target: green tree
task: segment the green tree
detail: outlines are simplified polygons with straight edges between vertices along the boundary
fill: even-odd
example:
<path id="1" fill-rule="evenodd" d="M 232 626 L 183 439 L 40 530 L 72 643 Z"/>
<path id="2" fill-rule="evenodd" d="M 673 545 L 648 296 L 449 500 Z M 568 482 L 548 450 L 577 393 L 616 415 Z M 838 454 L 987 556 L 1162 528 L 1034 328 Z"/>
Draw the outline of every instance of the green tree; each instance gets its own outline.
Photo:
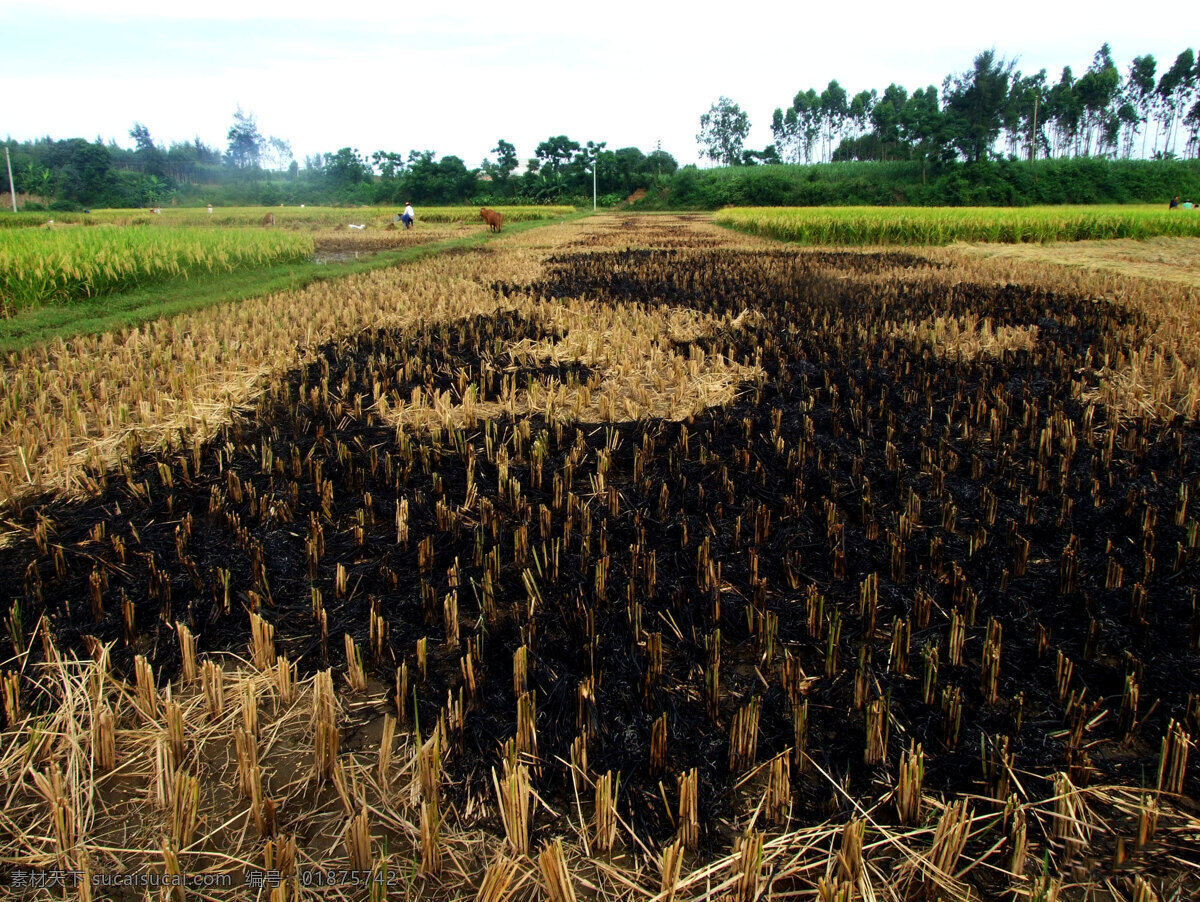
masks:
<path id="1" fill-rule="evenodd" d="M 674 174 L 679 167 L 677 162 L 671 154 L 662 150 L 660 143 L 645 159 L 644 169 L 648 176 L 652 176 L 656 180 Z"/>
<path id="2" fill-rule="evenodd" d="M 843 134 L 849 113 L 849 106 L 846 93 L 836 80 L 831 80 L 820 96 L 819 111 L 819 118 L 823 140 L 823 148 L 822 159 L 827 160 L 831 159 L 835 140 Z"/>
<path id="3" fill-rule="evenodd" d="M 539 143 L 535 151 L 536 156 L 527 167 L 527 177 L 523 180 L 522 191 L 529 197 L 538 201 L 559 200 L 572 191 L 582 194 L 583 168 L 580 152 L 583 146 L 564 135 L 558 135 Z"/>
<path id="4" fill-rule="evenodd" d="M 371 154 L 371 162 L 374 170 L 378 172 L 384 181 L 394 181 L 404 169 L 404 159 L 399 153 L 377 150 Z"/>
<path id="5" fill-rule="evenodd" d="M 570 140 L 566 135 L 558 135 L 539 143 L 534 153 L 541 164 L 540 170 L 543 175 L 547 174 L 553 179 L 559 179 L 563 171 L 570 163 L 575 155 L 581 148 L 580 143 Z"/>
<path id="6" fill-rule="evenodd" d="M 483 161 L 481 168 L 486 175 L 492 180 L 493 184 L 500 193 L 506 193 L 512 174 L 519 167 L 519 159 L 514 145 L 503 139 L 499 139 L 497 145 L 491 152 L 496 155 L 495 161 L 489 160 Z"/>
<path id="7" fill-rule="evenodd" d="M 206 165 L 219 166 L 222 161 L 222 155 L 218 148 L 209 146 L 203 143 L 197 135 L 193 141 L 196 151 L 198 162 Z"/>
<path id="8" fill-rule="evenodd" d="M 263 146 L 262 158 L 266 168 L 275 171 L 286 171 L 290 165 L 294 161 L 293 152 L 289 141 L 271 135 Z"/>
<path id="9" fill-rule="evenodd" d="M 449 155 L 435 161 L 435 153 L 430 150 L 420 152 L 410 151 L 404 175 L 400 180 L 402 197 L 396 197 L 399 201 L 410 200 L 418 204 L 436 204 L 464 202 L 477 191 L 476 171 L 467 169 L 461 158 Z"/>
<path id="10" fill-rule="evenodd" d="M 437 179 L 435 153 L 431 150 L 419 151 L 411 150 L 406 160 L 403 177 L 400 181 L 400 192 L 396 197 L 397 202 L 408 200 L 423 203 L 435 193 Z"/>
<path id="11" fill-rule="evenodd" d="M 445 203 L 463 203 L 477 191 L 477 170 L 469 170 L 462 159 L 453 155 L 446 155 L 438 161 L 436 173 L 437 179 L 437 192 L 432 202 Z"/>
<path id="12" fill-rule="evenodd" d="M 1115 148 L 1119 124 L 1116 105 L 1120 84 L 1120 75 L 1112 59 L 1109 45 L 1105 43 L 1095 55 L 1092 64 L 1077 84 L 1077 92 L 1083 112 L 1082 133 L 1084 156 L 1090 156 L 1094 148 L 1097 154 L 1102 155 Z"/>
<path id="13" fill-rule="evenodd" d="M 94 205 L 103 198 L 108 187 L 111 164 L 111 152 L 99 141 L 92 143 L 80 138 L 52 142 L 45 158 L 45 166 L 55 173 L 53 182 L 56 193 L 66 200 L 85 205 Z"/>
<path id="14" fill-rule="evenodd" d="M 701 155 L 725 166 L 739 165 L 742 149 L 750 128 L 749 118 L 733 100 L 723 96 L 700 118 L 700 132 L 695 137 L 701 149 Z"/>
<path id="15" fill-rule="evenodd" d="M 958 75 L 949 76 L 942 89 L 951 144 L 970 162 L 979 162 L 987 159 L 1002 127 L 1002 114 L 1008 98 L 1014 63 L 997 57 L 994 50 L 986 50 L 976 56 L 972 69 Z"/>
<path id="16" fill-rule="evenodd" d="M 741 163 L 743 166 L 772 165 L 780 164 L 783 162 L 775 145 L 772 144 L 760 151 L 747 149 L 743 151 Z"/>
<path id="17" fill-rule="evenodd" d="M 873 89 L 869 91 L 862 91 L 855 95 L 851 101 L 848 111 L 847 121 L 854 130 L 856 136 L 864 134 L 870 121 L 870 115 L 877 98 L 877 92 Z"/>
<path id="18" fill-rule="evenodd" d="M 1175 130 L 1196 89 L 1197 80 L 1195 55 L 1193 49 L 1189 48 L 1179 54 L 1174 64 L 1161 78 L 1156 89 L 1156 93 L 1159 106 L 1159 117 L 1165 134 L 1163 156 L 1172 156 L 1174 151 Z"/>
<path id="19" fill-rule="evenodd" d="M 796 110 L 791 106 L 785 111 L 781 108 L 776 108 L 773 113 L 771 129 L 775 144 L 784 160 L 789 163 L 798 163 L 800 154 L 799 125 Z"/>
<path id="20" fill-rule="evenodd" d="M 1046 147 L 1044 130 L 1048 115 L 1046 69 L 1029 76 L 1015 74 L 1003 116 L 1004 128 L 1007 133 L 1010 153 L 1032 159 L 1037 155 L 1038 150 Z"/>
<path id="21" fill-rule="evenodd" d="M 773 115 L 772 132 L 779 155 L 785 162 L 800 163 L 812 163 L 813 149 L 821 135 L 823 117 L 821 97 L 812 88 L 795 94 L 791 105 L 786 110 L 777 109 Z"/>
<path id="22" fill-rule="evenodd" d="M 174 182 L 192 184 L 207 181 L 206 176 L 211 176 L 216 174 L 204 171 L 218 168 L 222 160 L 220 152 L 207 146 L 197 137 L 194 141 L 173 142 L 166 154 L 165 165 L 168 177 Z"/>
<path id="23" fill-rule="evenodd" d="M 613 162 L 613 153 L 604 151 L 608 142 L 596 142 L 589 140 L 586 144 L 573 158 L 572 176 L 579 181 L 571 187 L 586 194 L 591 193 L 593 168 L 595 171 L 596 186 L 598 191 L 600 178 L 599 171 L 602 166 L 611 166 Z"/>
<path id="24" fill-rule="evenodd" d="M 612 152 L 607 151 L 601 154 L 599 167 L 600 179 L 600 190 L 601 194 L 620 193 L 627 196 L 639 187 L 648 187 L 651 175 L 647 172 L 647 159 L 640 149 L 633 147 L 625 147 Z"/>
<path id="25" fill-rule="evenodd" d="M 901 136 L 922 163 L 922 184 L 926 184 L 928 165 L 940 156 L 943 145 L 943 135 L 944 119 L 940 108 L 937 89 L 931 85 L 924 89 L 916 89 L 908 99 L 901 112 L 900 119 Z"/>
<path id="26" fill-rule="evenodd" d="M 198 163 L 196 151 L 191 142 L 173 142 L 167 153 L 167 168 L 172 179 L 181 183 L 193 183 L 198 175 Z"/>
<path id="27" fill-rule="evenodd" d="M 1188 139 L 1185 152 L 1188 157 L 1196 158 L 1200 153 L 1200 100 L 1197 100 L 1189 111 L 1184 120 L 1184 124 L 1187 130 Z"/>
<path id="28" fill-rule="evenodd" d="M 135 150 L 139 151 L 152 150 L 156 148 L 150 134 L 148 127 L 141 123 L 135 121 L 129 132 L 130 137 L 134 138 L 135 142 Z"/>
<path id="29" fill-rule="evenodd" d="M 1146 140 L 1149 130 L 1147 126 L 1154 110 L 1155 90 L 1156 58 L 1148 54 L 1143 56 L 1135 57 L 1131 64 L 1126 78 L 1125 89 L 1126 100 L 1137 113 L 1136 123 L 1132 125 L 1131 132 L 1142 131 L 1142 145 L 1141 156 L 1146 157 Z"/>
<path id="30" fill-rule="evenodd" d="M 258 170 L 265 141 L 259 131 L 254 114 L 246 113 L 238 106 L 234 115 L 234 122 L 227 135 L 228 147 L 225 158 L 227 164 L 236 169 L 244 171 Z"/>
<path id="31" fill-rule="evenodd" d="M 45 203 L 54 199 L 53 173 L 47 168 L 30 159 L 23 169 L 18 169 L 14 178 L 18 183 L 18 189 L 29 195 L 36 195 Z"/>
<path id="32" fill-rule="evenodd" d="M 161 149 L 155 145 L 148 128 L 144 124 L 135 121 L 129 132 L 130 137 L 135 141 L 135 156 L 138 168 L 145 174 L 160 179 L 167 177 L 167 158 Z"/>
<path id="33" fill-rule="evenodd" d="M 795 95 L 792 106 L 796 113 L 797 127 L 797 136 L 800 154 L 806 163 L 812 163 L 815 149 L 820 138 L 824 116 L 821 97 L 811 88 L 806 91 Z"/>
<path id="34" fill-rule="evenodd" d="M 333 154 L 325 154 L 323 173 L 329 185 L 335 189 L 351 188 L 371 179 L 372 171 L 365 158 L 361 157 L 356 148 L 344 147 Z"/>
<path id="35" fill-rule="evenodd" d="M 885 91 L 883 95 L 875 105 L 870 117 L 879 141 L 880 161 L 886 161 L 889 155 L 894 159 L 901 155 L 900 146 L 901 129 L 905 106 L 908 101 L 907 90 L 893 82 Z"/>
<path id="36" fill-rule="evenodd" d="M 1076 88 L 1076 83 L 1070 66 L 1063 69 L 1058 83 L 1049 90 L 1046 103 L 1048 118 L 1054 122 L 1054 137 L 1053 147 L 1061 157 L 1068 155 L 1077 144 L 1082 116 L 1082 106 Z"/>

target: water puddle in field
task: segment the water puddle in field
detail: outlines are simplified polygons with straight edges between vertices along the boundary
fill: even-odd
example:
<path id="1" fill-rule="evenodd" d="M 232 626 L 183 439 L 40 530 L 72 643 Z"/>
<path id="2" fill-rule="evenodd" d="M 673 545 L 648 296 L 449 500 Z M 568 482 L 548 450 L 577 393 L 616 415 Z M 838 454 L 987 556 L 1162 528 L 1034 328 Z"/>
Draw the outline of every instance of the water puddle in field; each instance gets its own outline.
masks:
<path id="1" fill-rule="evenodd" d="M 339 264 L 367 258 L 374 256 L 374 251 L 331 250 L 315 252 L 310 258 L 310 262 L 318 264 Z"/>

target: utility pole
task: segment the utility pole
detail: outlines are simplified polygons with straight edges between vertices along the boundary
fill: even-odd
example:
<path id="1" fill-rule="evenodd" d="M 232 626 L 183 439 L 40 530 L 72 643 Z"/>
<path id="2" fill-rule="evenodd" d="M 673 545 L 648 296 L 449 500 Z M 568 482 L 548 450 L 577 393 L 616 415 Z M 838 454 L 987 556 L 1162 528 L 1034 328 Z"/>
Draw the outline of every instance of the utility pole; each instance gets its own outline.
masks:
<path id="1" fill-rule="evenodd" d="M 597 211 L 597 179 L 598 157 L 598 150 L 596 156 L 593 161 L 593 212 Z"/>
<path id="2" fill-rule="evenodd" d="M 11 164 L 11 158 L 7 144 L 5 148 L 6 154 L 6 159 L 10 193 L 12 204 L 12 209 L 15 214 L 17 211 L 17 204 L 15 196 L 15 185 L 13 179 Z"/>
<path id="3" fill-rule="evenodd" d="M 1031 132 L 1031 142 L 1030 159 L 1032 163 L 1036 158 L 1036 144 L 1037 124 L 1038 104 L 1040 97 L 1040 91 L 1035 89 L 1035 98 L 1032 127 Z"/>

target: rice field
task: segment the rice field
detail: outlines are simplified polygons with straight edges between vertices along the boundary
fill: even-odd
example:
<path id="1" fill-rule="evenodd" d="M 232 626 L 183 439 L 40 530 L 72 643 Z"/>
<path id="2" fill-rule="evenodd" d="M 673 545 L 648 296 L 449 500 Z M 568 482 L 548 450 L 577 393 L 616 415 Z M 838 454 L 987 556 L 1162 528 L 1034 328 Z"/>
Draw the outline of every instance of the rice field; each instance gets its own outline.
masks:
<path id="1" fill-rule="evenodd" d="M 1012 208 L 938 208 L 916 207 L 728 208 L 714 214 L 714 222 L 746 233 L 791 242 L 815 245 L 944 245 L 960 242 L 1027 243 L 1114 239 L 1143 239 L 1160 236 L 1200 237 L 1200 216 L 1190 211 L 1168 210 L 1158 205 L 1098 205 Z"/>
<path id="2" fill-rule="evenodd" d="M 795 248 L 715 227 L 706 216 L 601 216 L 493 238 L 486 245 L 114 333 L 12 353 L 0 375 L 0 766 L 7 792 L 0 832 L 0 886 L 31 870 L 73 874 L 68 898 L 107 898 L 101 877 L 121 872 L 206 882 L 172 899 L 703 900 L 1172 900 L 1189 898 L 1200 863 L 1200 693 L 1193 677 L 1200 664 L 1200 529 L 1191 492 L 1200 489 L 1200 295 L 1195 288 L 927 248 L 867 252 Z"/>
<path id="3" fill-rule="evenodd" d="M 245 229 L 199 230 L 164 227 L 152 229 L 105 227 L 90 229 L 0 229 L 0 306 L 4 316 L 41 304 L 116 293 L 171 279 L 186 279 L 199 274 L 230 272 L 240 268 L 306 260 L 313 252 L 312 236 L 290 232 Z"/>
<path id="4" fill-rule="evenodd" d="M 478 207 L 437 207 L 421 209 L 417 228 L 403 231 L 393 220 L 395 211 L 363 208 L 249 208 L 186 209 L 166 207 L 160 212 L 107 210 L 86 214 L 28 214 L 0 217 L 0 316 L 8 317 L 39 305 L 114 294 L 171 280 L 186 280 L 197 275 L 228 272 L 247 267 L 299 262 L 315 257 L 321 261 L 336 260 L 459 236 L 461 230 L 482 226 Z M 508 224 L 556 219 L 574 211 L 572 207 L 529 206 L 503 209 Z M 273 218 L 269 226 L 263 225 L 268 214 Z"/>
<path id="5" fill-rule="evenodd" d="M 158 214 L 148 209 L 131 210 L 109 209 L 80 212 L 21 212 L 0 216 L 0 229 L 42 227 L 51 219 L 57 225 L 82 225 L 157 226 L 199 228 L 261 227 L 265 213 L 274 213 L 276 228 L 293 230 L 316 229 L 346 229 L 352 224 L 370 229 L 387 228 L 402 208 L 394 207 L 215 207 L 210 214 L 205 207 L 163 207 Z M 478 206 L 431 206 L 416 208 L 418 223 L 448 223 L 481 221 Z M 499 208 L 508 223 L 556 219 L 576 212 L 573 206 L 518 205 Z"/>

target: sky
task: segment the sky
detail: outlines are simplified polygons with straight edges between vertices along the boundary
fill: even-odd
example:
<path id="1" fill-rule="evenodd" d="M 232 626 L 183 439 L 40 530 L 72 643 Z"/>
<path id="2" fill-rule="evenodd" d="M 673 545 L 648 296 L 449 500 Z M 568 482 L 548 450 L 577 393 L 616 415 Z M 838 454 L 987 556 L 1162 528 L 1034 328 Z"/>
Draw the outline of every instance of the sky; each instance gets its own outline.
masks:
<path id="1" fill-rule="evenodd" d="M 1141 16 L 1126 1 L 1095 0 L 1084 7 L 1059 0 L 1007 0 L 1003 4 L 952 2 L 905 4 L 874 0 L 812 4 L 753 0 L 716 4 L 661 3 L 656 0 L 607 0 L 603 3 L 401 2 L 343 6 L 337 2 L 220 0 L 185 5 L 162 0 L 0 0 L 0 134 L 19 140 L 82 137 L 133 147 L 129 129 L 140 121 L 160 145 L 197 138 L 223 151 L 236 109 L 255 115 L 261 134 L 288 140 L 297 159 L 350 146 L 361 152 L 429 150 L 478 166 L 502 138 L 514 145 L 521 160 L 533 156 L 538 143 L 556 134 L 652 152 L 659 144 L 682 164 L 698 162 L 699 117 L 723 95 L 738 103 L 752 122 L 747 148 L 770 144 L 773 109 L 787 106 L 796 92 L 837 80 L 851 94 L 896 82 L 911 91 L 969 69 L 978 52 L 992 48 L 1027 74 L 1045 67 L 1055 81 L 1064 64 L 1080 75 L 1106 40 L 1122 72 L 1137 55 L 1155 54 L 1161 74 L 1200 33 L 1200 16 L 1191 0 L 1159 0 Z"/>

